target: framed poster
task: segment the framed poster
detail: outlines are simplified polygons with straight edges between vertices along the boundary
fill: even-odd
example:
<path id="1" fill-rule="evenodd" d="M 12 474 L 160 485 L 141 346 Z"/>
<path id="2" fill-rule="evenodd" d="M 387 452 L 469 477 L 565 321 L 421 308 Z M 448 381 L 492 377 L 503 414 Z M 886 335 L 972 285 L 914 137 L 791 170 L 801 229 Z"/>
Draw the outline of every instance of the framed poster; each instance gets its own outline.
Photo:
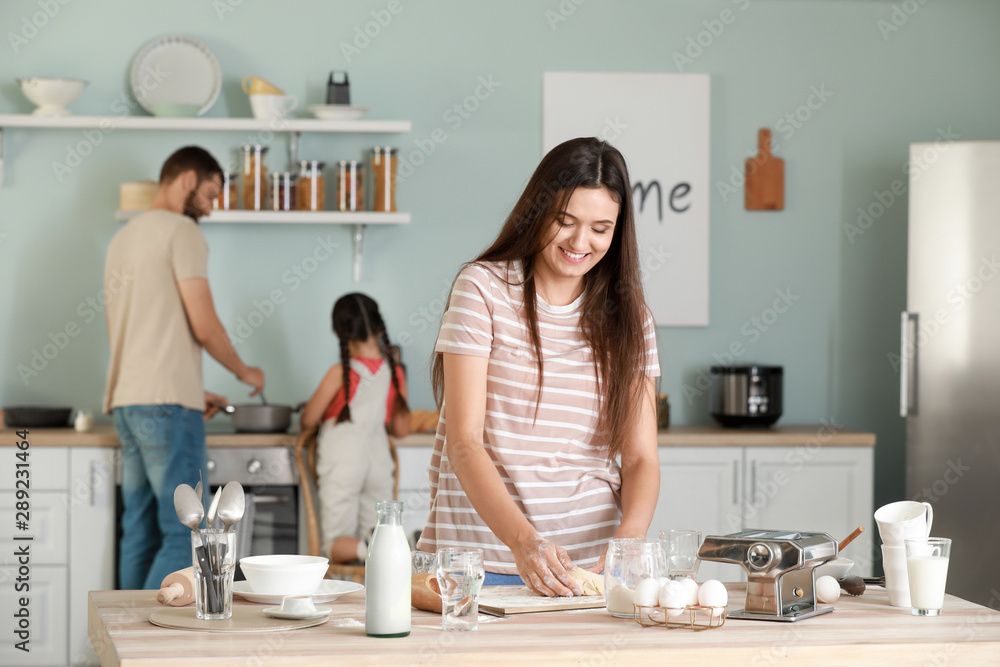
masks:
<path id="1" fill-rule="evenodd" d="M 543 152 L 566 140 L 581 136 L 596 136 L 607 140 L 625 155 L 633 188 L 640 262 L 647 301 L 659 326 L 707 326 L 709 322 L 709 161 L 710 77 L 705 74 L 547 72 L 543 73 Z"/>

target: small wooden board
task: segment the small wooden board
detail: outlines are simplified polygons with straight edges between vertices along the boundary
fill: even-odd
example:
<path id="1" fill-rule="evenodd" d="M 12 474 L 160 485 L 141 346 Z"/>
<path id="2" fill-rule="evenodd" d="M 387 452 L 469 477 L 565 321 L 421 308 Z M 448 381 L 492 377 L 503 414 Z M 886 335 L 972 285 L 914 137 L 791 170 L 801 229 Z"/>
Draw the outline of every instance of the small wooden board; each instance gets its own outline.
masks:
<path id="1" fill-rule="evenodd" d="M 523 586 L 491 586 L 482 588 L 479 603 L 479 612 L 502 617 L 519 614 L 584 609 L 595 609 L 607 607 L 605 596 L 560 597 L 547 597 L 539 595 Z"/>
<path id="2" fill-rule="evenodd" d="M 745 161 L 745 209 L 750 210 L 784 210 L 784 160 L 774 157 L 771 152 L 771 131 L 766 128 L 760 128 L 758 135 L 758 155 Z"/>
<path id="3" fill-rule="evenodd" d="M 260 607 L 233 606 L 231 618 L 223 620 L 206 620 L 197 618 L 194 606 L 170 608 L 152 613 L 149 618 L 150 623 L 166 628 L 212 632 L 272 632 L 311 627 L 325 622 L 330 618 L 329 614 L 318 618 L 303 620 L 279 619 L 266 616 Z"/>

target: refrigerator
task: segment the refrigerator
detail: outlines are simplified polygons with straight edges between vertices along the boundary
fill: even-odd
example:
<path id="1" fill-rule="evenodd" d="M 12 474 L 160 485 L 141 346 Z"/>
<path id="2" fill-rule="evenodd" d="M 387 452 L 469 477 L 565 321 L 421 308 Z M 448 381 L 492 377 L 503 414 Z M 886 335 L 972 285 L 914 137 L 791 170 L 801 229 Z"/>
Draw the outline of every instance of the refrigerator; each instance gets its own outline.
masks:
<path id="1" fill-rule="evenodd" d="M 1000 608 L 1000 141 L 916 143 L 910 146 L 907 305 L 901 319 L 900 382 L 900 413 L 906 420 L 906 499 L 930 502 L 934 512 L 931 535 L 953 539 L 946 592 L 980 604 Z"/>

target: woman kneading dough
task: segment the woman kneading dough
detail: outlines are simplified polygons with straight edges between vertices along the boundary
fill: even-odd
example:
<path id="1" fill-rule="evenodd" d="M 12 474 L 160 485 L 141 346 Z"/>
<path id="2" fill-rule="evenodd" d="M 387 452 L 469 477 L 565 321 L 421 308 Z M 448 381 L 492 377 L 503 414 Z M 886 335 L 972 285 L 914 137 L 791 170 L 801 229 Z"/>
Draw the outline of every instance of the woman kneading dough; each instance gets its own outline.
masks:
<path id="1" fill-rule="evenodd" d="M 583 595 L 580 582 L 569 573 L 578 567 L 601 573 L 608 541 L 613 537 L 645 537 L 654 512 L 659 485 L 654 396 L 659 367 L 654 326 L 641 286 L 630 183 L 622 154 L 610 145 L 595 138 L 579 138 L 558 145 L 543 158 L 493 244 L 460 272 L 454 283 L 435 348 L 433 384 L 441 412 L 430 468 L 431 512 L 417 548 L 430 552 L 445 547 L 475 547 L 483 550 L 487 584 L 522 584 L 545 596 Z"/>

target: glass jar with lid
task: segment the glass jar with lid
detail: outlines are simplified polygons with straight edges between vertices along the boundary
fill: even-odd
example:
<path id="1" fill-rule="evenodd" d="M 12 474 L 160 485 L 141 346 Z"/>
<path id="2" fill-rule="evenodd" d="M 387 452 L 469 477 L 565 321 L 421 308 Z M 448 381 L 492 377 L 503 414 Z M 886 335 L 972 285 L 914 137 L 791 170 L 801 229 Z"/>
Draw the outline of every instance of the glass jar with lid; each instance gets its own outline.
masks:
<path id="1" fill-rule="evenodd" d="M 391 147 L 382 147 L 376 146 L 371 149 L 371 166 L 374 192 L 372 210 L 382 212 L 393 212 L 397 211 L 396 202 L 396 176 L 398 156 L 398 149 Z"/>
<path id="2" fill-rule="evenodd" d="M 313 160 L 301 160 L 300 164 L 299 175 L 296 187 L 296 210 L 309 211 L 320 211 L 325 210 L 325 178 L 324 174 L 325 162 Z"/>
<path id="3" fill-rule="evenodd" d="M 243 209 L 248 210 L 266 210 L 267 186 L 267 171 L 264 160 L 269 147 L 256 144 L 243 146 Z"/>
<path id="4" fill-rule="evenodd" d="M 238 174 L 223 172 L 221 175 L 222 185 L 219 196 L 213 200 L 213 209 L 226 211 L 238 209 L 238 189 L 237 182 Z"/>
<path id="5" fill-rule="evenodd" d="M 358 211 L 364 209 L 364 174 L 362 165 L 359 161 L 351 160 L 343 160 L 338 163 L 336 200 L 336 208 L 340 211 Z"/>
<path id="6" fill-rule="evenodd" d="M 271 175 L 271 187 L 270 194 L 271 208 L 276 211 L 291 211 L 296 209 L 296 184 L 293 174 L 289 172 L 273 172 Z"/>

